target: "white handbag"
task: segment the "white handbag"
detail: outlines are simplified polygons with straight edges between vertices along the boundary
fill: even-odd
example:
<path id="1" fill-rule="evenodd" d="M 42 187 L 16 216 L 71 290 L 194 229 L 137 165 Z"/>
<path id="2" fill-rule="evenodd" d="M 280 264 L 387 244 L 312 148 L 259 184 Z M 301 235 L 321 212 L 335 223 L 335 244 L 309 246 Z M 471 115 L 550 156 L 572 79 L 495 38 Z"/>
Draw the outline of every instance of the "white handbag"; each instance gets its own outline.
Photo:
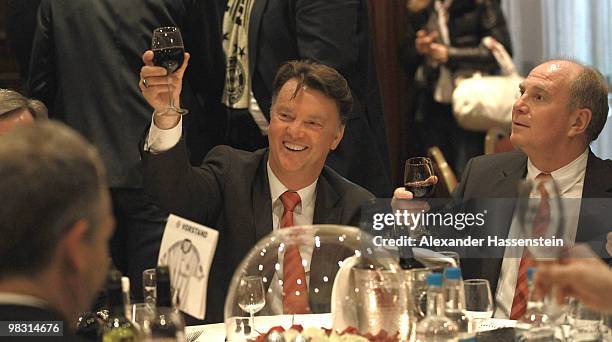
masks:
<path id="1" fill-rule="evenodd" d="M 512 107 L 519 92 L 519 85 L 524 78 L 518 75 L 511 58 L 503 46 L 491 37 L 485 37 L 482 42 L 491 50 L 502 70 L 502 76 L 486 76 L 476 73 L 471 77 L 459 81 L 452 95 L 452 104 L 454 116 L 459 126 L 467 130 L 485 132 L 493 128 L 497 128 L 510 131 L 512 116 Z"/>

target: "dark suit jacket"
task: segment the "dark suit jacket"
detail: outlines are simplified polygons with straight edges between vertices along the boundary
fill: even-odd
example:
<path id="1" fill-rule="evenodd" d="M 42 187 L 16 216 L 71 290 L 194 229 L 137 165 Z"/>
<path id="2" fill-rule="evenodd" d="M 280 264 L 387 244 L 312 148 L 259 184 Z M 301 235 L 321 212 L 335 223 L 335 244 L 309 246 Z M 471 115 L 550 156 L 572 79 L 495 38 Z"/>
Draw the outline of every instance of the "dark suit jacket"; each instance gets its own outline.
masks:
<path id="1" fill-rule="evenodd" d="M 519 150 L 511 152 L 482 156 L 471 159 L 468 163 L 461 181 L 453 193 L 454 198 L 466 201 L 471 199 L 486 198 L 518 198 L 518 182 L 525 178 L 527 171 L 527 156 Z M 585 176 L 580 213 L 576 238 L 576 242 L 588 242 L 601 257 L 608 257 L 605 248 L 605 236 L 612 226 L 611 209 L 610 205 L 612 196 L 612 161 L 599 159 L 593 153 L 589 152 Z M 472 278 L 485 278 L 490 281 L 492 292 L 496 289 L 502 262 L 501 258 L 486 258 L 484 259 L 462 259 L 461 263 L 465 279 Z M 498 212 L 493 225 L 506 234 L 503 238 L 507 236 L 511 225 L 514 206 L 510 205 Z M 607 199 L 597 201 L 585 199 Z M 608 226 L 602 226 L 603 221 Z"/>
<path id="2" fill-rule="evenodd" d="M 222 51 L 213 47 L 218 46 L 220 38 L 216 8 L 211 1 L 189 0 L 77 0 L 64 1 L 42 0 L 40 8 L 31 61 L 29 86 L 33 97 L 42 100 L 49 108 L 51 117 L 62 121 L 74 128 L 96 145 L 105 164 L 111 187 L 141 188 L 138 151 L 125 146 L 137 146 L 141 133 L 150 122 L 152 110 L 140 93 L 139 78 L 143 52 L 151 47 L 152 30 L 161 26 L 176 26 L 181 29 L 186 50 L 192 55 L 183 86 L 182 105 L 190 110 L 191 114 L 185 117 L 188 144 L 192 153 L 199 154 L 198 165 L 207 151 L 213 144 L 218 131 L 214 114 L 221 112 L 218 105 L 223 83 L 223 69 L 215 68 L 222 61 Z"/>
<path id="3" fill-rule="evenodd" d="M 389 196 L 392 190 L 390 180 L 390 168 L 385 125 L 370 38 L 367 0 L 256 0 L 253 6 L 249 25 L 249 69 L 251 73 L 253 93 L 264 114 L 269 119 L 272 91 L 272 82 L 278 68 L 286 61 L 298 59 L 310 59 L 317 60 L 338 70 L 347 80 L 354 98 L 353 114 L 348 121 L 344 137 L 337 150 L 330 154 L 326 163 L 339 173 L 354 182 L 363 186 L 379 197 Z"/>
<path id="4" fill-rule="evenodd" d="M 242 259 L 258 241 L 272 231 L 271 197 L 267 173 L 268 150 L 264 149 L 253 152 L 240 151 L 227 146 L 217 146 L 209 153 L 201 167 L 197 168 L 188 165 L 184 141 L 180 141 L 175 147 L 166 152 L 156 155 L 144 152 L 143 159 L 145 175 L 145 189 L 159 205 L 170 212 L 219 230 L 219 239 L 211 272 L 208 289 L 206 322 L 222 322 L 224 303 L 231 277 Z M 313 223 L 345 224 L 357 226 L 360 219 L 360 206 L 366 201 L 373 198 L 372 194 L 357 185 L 346 180 L 328 167 L 324 167 L 317 184 Z"/>
<path id="5" fill-rule="evenodd" d="M 30 340 L 53 341 L 88 341 L 86 340 L 74 335 L 72 331 L 69 330 L 65 318 L 59 313 L 53 310 L 42 308 L 12 304 L 0 304 L 0 321 L 64 321 L 63 326 L 64 332 L 62 337 L 30 337 Z M 2 337 L 2 341 L 21 341 L 28 340 L 28 337 Z"/>

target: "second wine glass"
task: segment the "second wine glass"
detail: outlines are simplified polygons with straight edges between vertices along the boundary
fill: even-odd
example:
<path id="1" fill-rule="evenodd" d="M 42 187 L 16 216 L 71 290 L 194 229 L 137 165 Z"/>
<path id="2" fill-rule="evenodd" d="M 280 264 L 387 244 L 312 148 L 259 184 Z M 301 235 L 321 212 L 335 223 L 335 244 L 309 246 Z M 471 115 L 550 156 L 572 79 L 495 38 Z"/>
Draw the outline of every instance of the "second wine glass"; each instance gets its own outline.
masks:
<path id="1" fill-rule="evenodd" d="M 425 198 L 430 197 L 433 193 L 434 187 L 436 182 L 435 175 L 431 160 L 425 157 L 415 157 L 407 160 L 405 164 L 404 177 L 404 183 L 405 189 L 411 192 L 415 198 Z"/>

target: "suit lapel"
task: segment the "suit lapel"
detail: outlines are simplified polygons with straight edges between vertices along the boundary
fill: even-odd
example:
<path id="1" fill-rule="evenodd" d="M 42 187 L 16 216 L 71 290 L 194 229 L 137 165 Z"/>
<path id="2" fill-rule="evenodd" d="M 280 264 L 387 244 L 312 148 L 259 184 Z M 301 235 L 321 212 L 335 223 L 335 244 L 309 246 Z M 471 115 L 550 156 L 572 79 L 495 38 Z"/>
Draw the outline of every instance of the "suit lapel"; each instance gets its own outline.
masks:
<path id="1" fill-rule="evenodd" d="M 248 42 L 249 70 L 252 78 L 254 73 L 256 61 L 257 53 L 257 47 L 259 35 L 260 30 L 262 21 L 263 13 L 267 6 L 268 0 L 251 0 L 256 2 L 253 5 L 252 10 L 250 15 L 249 24 Z"/>
<path id="2" fill-rule="evenodd" d="M 253 225 L 255 228 L 255 243 L 261 239 L 272 231 L 272 209 L 270 189 L 267 171 L 268 152 L 266 152 L 262 159 L 252 186 L 251 193 L 253 213 Z"/>
<path id="3" fill-rule="evenodd" d="M 317 184 L 317 189 L 315 207 L 313 218 L 313 224 L 336 224 L 340 222 L 341 208 L 336 206 L 340 198 L 337 192 L 330 185 L 325 176 L 325 170 L 323 170 Z"/>
<path id="4" fill-rule="evenodd" d="M 612 209 L 610 206 L 612 195 L 612 168 L 604 161 L 595 156 L 590 150 L 589 153 L 585 174 L 578 226 L 576 236 L 576 242 L 588 242 L 595 251 L 599 252 L 605 248 L 606 236 L 609 229 L 608 225 Z"/>
<path id="5" fill-rule="evenodd" d="M 501 238 L 506 238 L 511 227 L 513 215 L 516 204 L 516 199 L 518 195 L 518 183 L 525 177 L 527 166 L 527 157 L 522 153 L 517 155 L 515 159 L 503 166 L 499 175 L 499 179 L 494 183 L 495 189 L 492 189 L 492 193 L 495 194 L 496 199 L 498 208 L 492 208 L 498 213 L 496 221 L 491 223 L 493 232 L 498 232 L 502 235 Z M 503 260 L 502 257 L 496 258 L 488 256 L 482 262 L 480 269 L 480 273 L 482 277 L 490 281 L 492 291 L 496 291 L 499 276 Z M 500 231 L 496 227 L 504 229 L 504 231 Z"/>

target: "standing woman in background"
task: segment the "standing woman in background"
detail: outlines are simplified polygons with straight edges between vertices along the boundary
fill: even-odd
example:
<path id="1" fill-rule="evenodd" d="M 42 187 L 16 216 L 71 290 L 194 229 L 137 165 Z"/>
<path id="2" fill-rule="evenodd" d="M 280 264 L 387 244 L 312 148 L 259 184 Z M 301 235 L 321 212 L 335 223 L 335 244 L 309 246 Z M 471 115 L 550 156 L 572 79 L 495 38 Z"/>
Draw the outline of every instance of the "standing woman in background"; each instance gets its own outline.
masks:
<path id="1" fill-rule="evenodd" d="M 423 155 L 428 147 L 439 146 L 455 172 L 460 175 L 468 160 L 472 157 L 483 154 L 484 133 L 467 131 L 460 128 L 453 117 L 451 99 L 455 79 L 459 77 L 469 77 L 475 72 L 479 71 L 486 74 L 497 73 L 498 65 L 492 53 L 481 42 L 484 37 L 492 36 L 511 53 L 511 43 L 510 38 L 499 0 L 407 0 L 408 22 L 407 33 L 400 50 L 400 58 L 415 88 L 415 95 L 409 121 L 414 123 L 418 141 L 417 154 Z"/>

